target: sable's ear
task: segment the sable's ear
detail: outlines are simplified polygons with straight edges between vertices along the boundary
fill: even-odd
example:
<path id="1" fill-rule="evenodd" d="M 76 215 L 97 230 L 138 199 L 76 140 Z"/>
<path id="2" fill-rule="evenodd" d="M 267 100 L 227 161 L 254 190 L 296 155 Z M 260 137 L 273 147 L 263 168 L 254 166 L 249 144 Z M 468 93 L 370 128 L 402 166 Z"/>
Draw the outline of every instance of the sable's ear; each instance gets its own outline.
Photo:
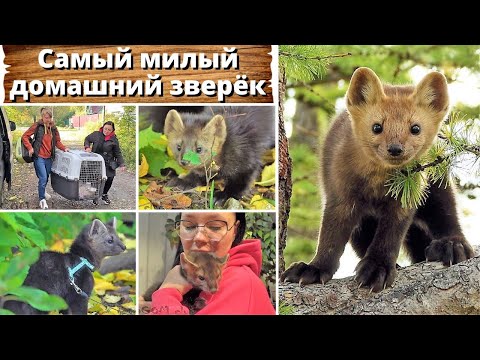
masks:
<path id="1" fill-rule="evenodd" d="M 437 112 L 445 112 L 448 110 L 449 102 L 447 82 L 445 76 L 438 72 L 431 72 L 424 77 L 416 87 L 413 96 L 417 105 L 421 106 L 428 107 Z"/>
<path id="2" fill-rule="evenodd" d="M 117 226 L 117 221 L 116 217 L 114 217 L 108 221 L 107 224 L 107 225 L 111 226 L 115 231 Z"/>
<path id="3" fill-rule="evenodd" d="M 184 252 L 180 254 L 180 261 L 182 268 L 194 267 L 198 267 L 198 265 L 197 265 L 190 260 L 185 253 L 186 252 Z"/>
<path id="4" fill-rule="evenodd" d="M 182 133 L 184 130 L 184 125 L 180 115 L 176 110 L 173 109 L 168 112 L 165 120 L 164 133 L 167 137 L 168 139 L 174 133 Z"/>
<path id="5" fill-rule="evenodd" d="M 227 134 L 226 124 L 223 116 L 219 115 L 215 115 L 205 126 L 202 131 L 202 134 L 206 136 L 209 140 L 215 138 L 222 143 L 225 141 Z"/>
<path id="6" fill-rule="evenodd" d="M 219 259 L 220 264 L 224 265 L 227 261 L 229 257 L 229 254 L 226 254 L 224 257 L 220 258 Z"/>
<path id="7" fill-rule="evenodd" d="M 373 104 L 386 96 L 383 90 L 383 86 L 377 75 L 370 69 L 366 67 L 360 67 L 353 73 L 347 93 L 347 108 Z"/>
<path id="8" fill-rule="evenodd" d="M 93 237 L 95 235 L 102 234 L 100 233 L 108 232 L 108 230 L 104 224 L 99 220 L 98 219 L 94 219 L 91 226 L 89 233 L 89 237 Z"/>

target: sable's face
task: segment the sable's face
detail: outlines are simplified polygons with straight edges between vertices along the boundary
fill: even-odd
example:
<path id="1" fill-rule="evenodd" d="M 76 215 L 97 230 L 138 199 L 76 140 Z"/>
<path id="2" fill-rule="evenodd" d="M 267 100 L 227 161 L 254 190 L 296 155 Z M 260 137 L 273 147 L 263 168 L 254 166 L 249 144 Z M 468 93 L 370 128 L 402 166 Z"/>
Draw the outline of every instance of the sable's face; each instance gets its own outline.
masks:
<path id="1" fill-rule="evenodd" d="M 209 168 L 212 161 L 216 155 L 220 154 L 221 150 L 226 139 L 226 126 L 224 118 L 220 115 L 216 115 L 204 125 L 193 124 L 185 125 L 178 111 L 172 110 L 166 115 L 164 132 L 168 139 L 169 143 L 169 147 L 179 165 L 188 170 L 195 168 L 204 169 L 204 167 Z"/>
<path id="2" fill-rule="evenodd" d="M 422 156 L 432 144 L 436 136 L 440 122 L 433 121 L 434 115 L 430 110 L 416 107 L 412 99 L 404 98 L 387 98 L 375 105 L 364 110 L 359 121 L 353 121 L 354 132 L 363 150 L 371 157 L 376 158 L 385 166 L 393 168 L 405 166 L 409 162 Z"/>
<path id="3" fill-rule="evenodd" d="M 445 77 L 439 73 L 429 73 L 416 87 L 408 86 L 383 86 L 374 72 L 367 68 L 359 68 L 354 73 L 347 94 L 347 108 L 351 118 L 353 131 L 356 139 L 361 148 L 370 158 L 378 159 L 380 165 L 391 168 L 401 167 L 423 155 L 431 146 L 437 134 L 442 121 L 448 112 L 448 93 Z"/>

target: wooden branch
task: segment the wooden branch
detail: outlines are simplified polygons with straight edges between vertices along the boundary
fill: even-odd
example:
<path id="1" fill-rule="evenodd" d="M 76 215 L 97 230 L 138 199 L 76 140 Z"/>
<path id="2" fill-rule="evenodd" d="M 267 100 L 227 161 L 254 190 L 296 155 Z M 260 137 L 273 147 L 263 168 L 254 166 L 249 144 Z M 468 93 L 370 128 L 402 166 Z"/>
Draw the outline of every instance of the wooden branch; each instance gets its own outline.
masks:
<path id="1" fill-rule="evenodd" d="M 450 267 L 445 267 L 439 262 L 424 262 L 400 269 L 393 286 L 379 293 L 370 293 L 368 288 L 358 288 L 358 283 L 354 281 L 353 277 L 332 280 L 325 285 L 315 284 L 301 287 L 297 284 L 287 283 L 279 283 L 279 298 L 280 304 L 290 306 L 293 310 L 293 314 L 306 314 L 310 315 L 329 314 L 432 314 L 480 314 L 480 256 Z M 480 247 L 476 247 L 476 254 L 480 252 Z"/>
<path id="2" fill-rule="evenodd" d="M 103 260 L 100 267 L 99 272 L 103 275 L 108 273 L 115 272 L 122 270 L 136 270 L 136 250 L 128 250 L 127 252 L 114 256 L 112 256 Z"/>

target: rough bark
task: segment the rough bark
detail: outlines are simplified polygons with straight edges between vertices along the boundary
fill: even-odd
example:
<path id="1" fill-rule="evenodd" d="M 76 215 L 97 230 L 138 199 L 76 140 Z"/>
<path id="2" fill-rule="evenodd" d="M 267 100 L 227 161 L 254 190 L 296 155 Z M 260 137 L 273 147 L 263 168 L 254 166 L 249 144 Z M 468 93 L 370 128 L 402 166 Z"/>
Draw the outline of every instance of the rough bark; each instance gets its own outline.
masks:
<path id="1" fill-rule="evenodd" d="M 379 293 L 370 293 L 368 288 L 358 288 L 358 283 L 354 281 L 353 277 L 332 280 L 325 285 L 316 284 L 301 287 L 297 284 L 285 283 L 279 285 L 279 300 L 281 305 L 288 305 L 293 310 L 293 314 L 306 314 L 310 315 L 329 314 L 411 314 L 420 315 L 433 314 L 480 314 L 480 256 L 450 267 L 444 267 L 439 262 L 419 263 L 399 270 L 397 278 L 392 286 Z M 478 255 L 480 247 L 476 249 Z"/>
<path id="2" fill-rule="evenodd" d="M 113 256 L 106 259 L 102 261 L 99 271 L 101 275 L 122 270 L 136 270 L 136 250 L 128 250 L 128 251 L 119 255 Z"/>
<path id="3" fill-rule="evenodd" d="M 284 109 L 283 105 L 283 101 L 285 93 L 285 89 L 286 79 L 284 69 L 280 69 L 279 78 L 279 177 L 278 181 L 279 201 L 279 247 L 278 251 L 279 267 L 279 273 L 282 273 L 285 269 L 283 251 L 286 245 L 287 231 L 287 226 L 290 208 L 290 201 L 292 190 L 291 167 L 291 159 L 289 155 L 288 140 L 285 133 L 283 113 Z"/>

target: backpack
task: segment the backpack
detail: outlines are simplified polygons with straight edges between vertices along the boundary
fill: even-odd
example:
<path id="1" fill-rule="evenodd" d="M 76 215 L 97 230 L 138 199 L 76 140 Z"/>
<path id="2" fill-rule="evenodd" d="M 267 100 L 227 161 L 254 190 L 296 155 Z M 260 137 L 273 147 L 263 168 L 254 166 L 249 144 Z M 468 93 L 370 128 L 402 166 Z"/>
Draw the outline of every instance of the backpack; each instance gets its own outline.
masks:
<path id="1" fill-rule="evenodd" d="M 21 137 L 17 140 L 15 154 L 16 159 L 21 163 L 29 163 L 33 162 L 34 159 L 29 154 L 28 150 L 24 144 Z M 30 143 L 33 148 L 33 145 L 36 139 L 38 132 L 38 125 L 33 135 L 33 139 L 31 136 L 29 139 Z"/>

